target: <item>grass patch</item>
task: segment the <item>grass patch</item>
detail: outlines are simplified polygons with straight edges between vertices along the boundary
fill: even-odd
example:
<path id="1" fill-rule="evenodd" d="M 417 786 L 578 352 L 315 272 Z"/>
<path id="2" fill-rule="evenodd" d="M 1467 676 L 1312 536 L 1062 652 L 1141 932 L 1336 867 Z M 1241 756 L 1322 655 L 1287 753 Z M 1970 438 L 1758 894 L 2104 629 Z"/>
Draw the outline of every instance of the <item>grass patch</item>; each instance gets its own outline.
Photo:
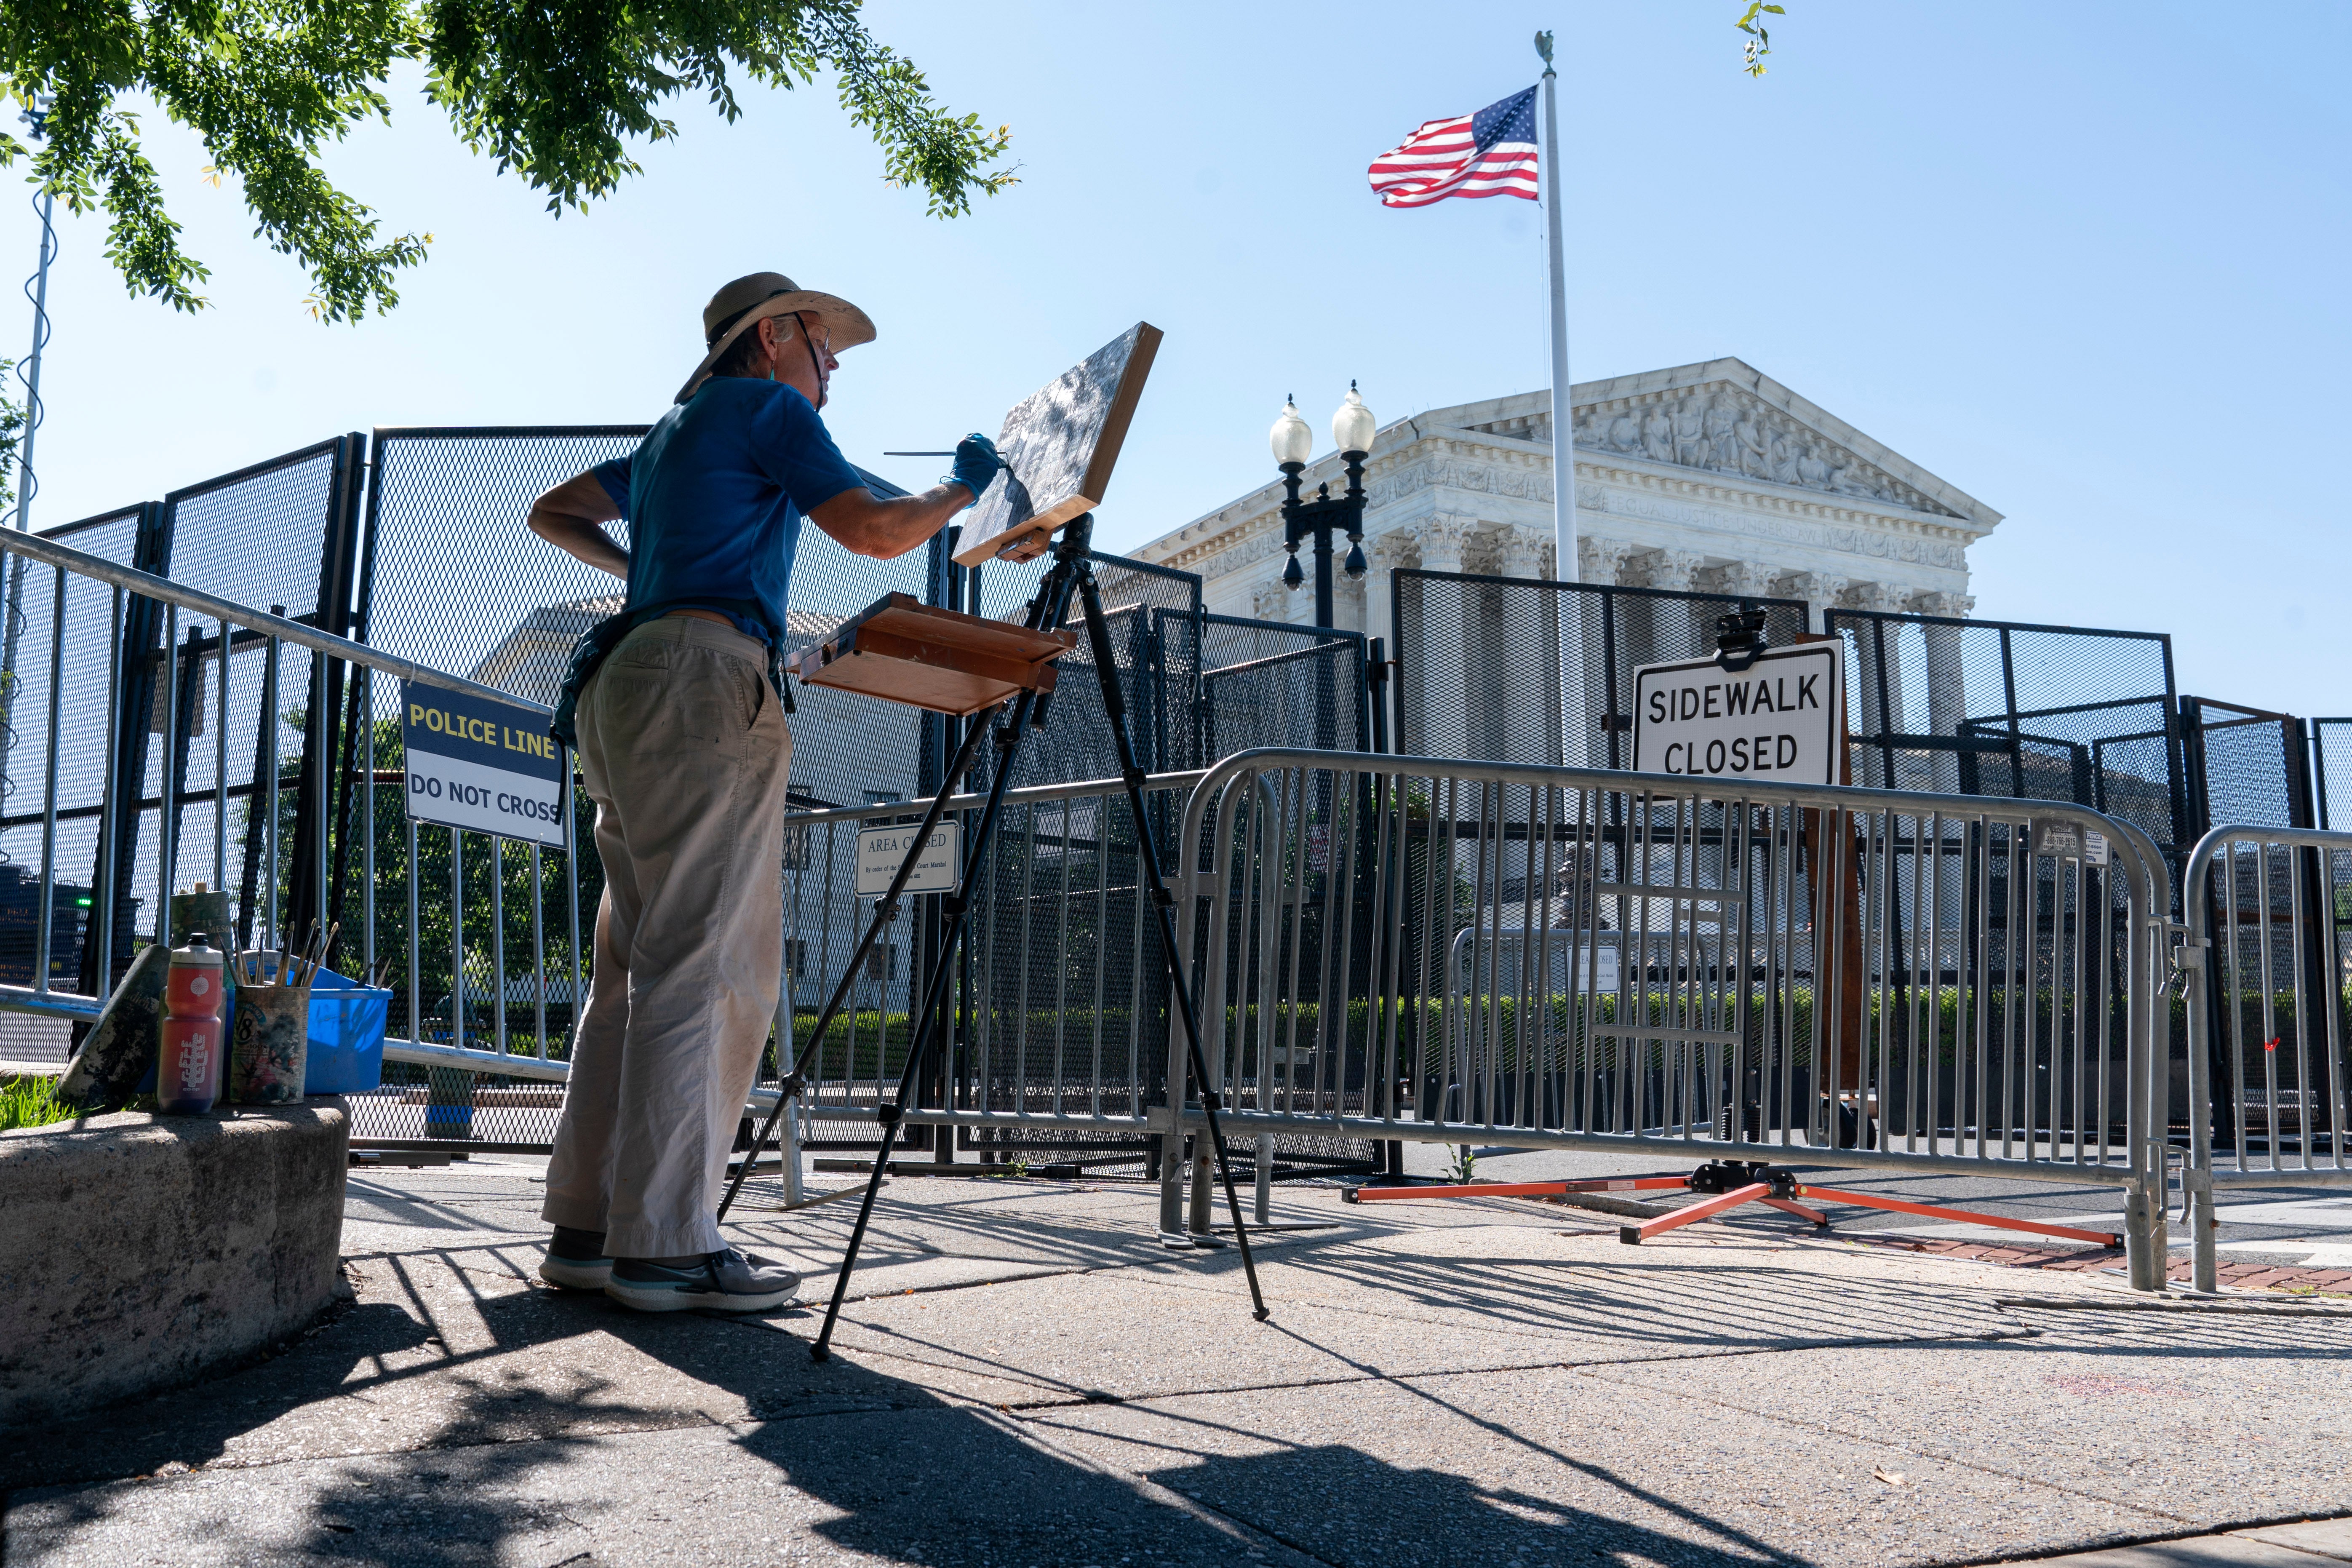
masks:
<path id="1" fill-rule="evenodd" d="M 0 1080 L 0 1131 L 34 1128 L 75 1119 L 84 1113 L 82 1108 L 56 1099 L 56 1080 L 47 1077 L 21 1077 Z"/>

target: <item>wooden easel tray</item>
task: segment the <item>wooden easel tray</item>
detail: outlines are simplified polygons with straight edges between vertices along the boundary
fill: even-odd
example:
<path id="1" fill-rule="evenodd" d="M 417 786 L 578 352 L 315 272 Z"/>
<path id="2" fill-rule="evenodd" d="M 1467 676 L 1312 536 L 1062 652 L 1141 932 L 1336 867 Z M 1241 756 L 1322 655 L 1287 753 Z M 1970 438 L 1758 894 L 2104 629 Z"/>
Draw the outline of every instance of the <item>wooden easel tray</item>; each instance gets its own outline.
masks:
<path id="1" fill-rule="evenodd" d="M 791 668 L 805 685 L 847 691 L 954 716 L 967 716 L 1025 690 L 1051 691 L 1055 679 L 1055 660 L 1075 645 L 1075 631 L 1041 634 L 1018 626 L 925 605 L 910 595 L 894 592 L 844 624 L 832 637 L 794 656 Z"/>

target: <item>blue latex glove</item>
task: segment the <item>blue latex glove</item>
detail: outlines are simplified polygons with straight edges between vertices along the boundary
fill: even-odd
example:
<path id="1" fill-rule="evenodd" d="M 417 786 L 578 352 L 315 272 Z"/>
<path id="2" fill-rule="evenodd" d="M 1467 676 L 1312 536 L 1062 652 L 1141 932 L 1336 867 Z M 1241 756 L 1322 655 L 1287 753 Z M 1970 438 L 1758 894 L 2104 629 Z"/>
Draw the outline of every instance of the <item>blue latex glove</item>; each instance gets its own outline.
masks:
<path id="1" fill-rule="evenodd" d="M 950 482 L 962 484 L 971 491 L 975 505 L 1003 465 L 992 441 L 976 431 L 961 440 L 955 450 Z"/>

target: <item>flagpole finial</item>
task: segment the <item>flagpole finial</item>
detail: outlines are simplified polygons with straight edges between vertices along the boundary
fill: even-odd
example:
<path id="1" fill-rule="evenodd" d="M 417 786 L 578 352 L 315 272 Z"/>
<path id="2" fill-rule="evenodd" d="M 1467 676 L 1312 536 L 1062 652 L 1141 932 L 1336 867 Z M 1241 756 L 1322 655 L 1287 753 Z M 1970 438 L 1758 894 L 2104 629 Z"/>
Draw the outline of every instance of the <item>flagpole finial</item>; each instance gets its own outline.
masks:
<path id="1" fill-rule="evenodd" d="M 1546 65 L 1548 74 L 1553 74 L 1553 34 L 1548 30 L 1537 32 L 1535 36 L 1535 47 Z"/>

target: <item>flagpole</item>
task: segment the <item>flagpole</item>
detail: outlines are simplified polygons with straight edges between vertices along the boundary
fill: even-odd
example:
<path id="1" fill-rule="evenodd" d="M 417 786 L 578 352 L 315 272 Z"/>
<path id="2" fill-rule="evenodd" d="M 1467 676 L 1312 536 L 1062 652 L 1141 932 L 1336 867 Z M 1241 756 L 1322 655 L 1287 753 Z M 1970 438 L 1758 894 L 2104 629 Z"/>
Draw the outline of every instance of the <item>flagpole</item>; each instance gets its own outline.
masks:
<path id="1" fill-rule="evenodd" d="M 1573 436 L 1565 300 L 1561 173 L 1557 128 L 1557 78 L 1552 60 L 1552 34 L 1538 33 L 1536 46 L 1547 67 L 1542 76 L 1544 133 L 1541 167 L 1548 233 L 1551 380 L 1553 395 L 1552 440 L 1554 463 L 1556 581 L 1578 581 Z"/>

